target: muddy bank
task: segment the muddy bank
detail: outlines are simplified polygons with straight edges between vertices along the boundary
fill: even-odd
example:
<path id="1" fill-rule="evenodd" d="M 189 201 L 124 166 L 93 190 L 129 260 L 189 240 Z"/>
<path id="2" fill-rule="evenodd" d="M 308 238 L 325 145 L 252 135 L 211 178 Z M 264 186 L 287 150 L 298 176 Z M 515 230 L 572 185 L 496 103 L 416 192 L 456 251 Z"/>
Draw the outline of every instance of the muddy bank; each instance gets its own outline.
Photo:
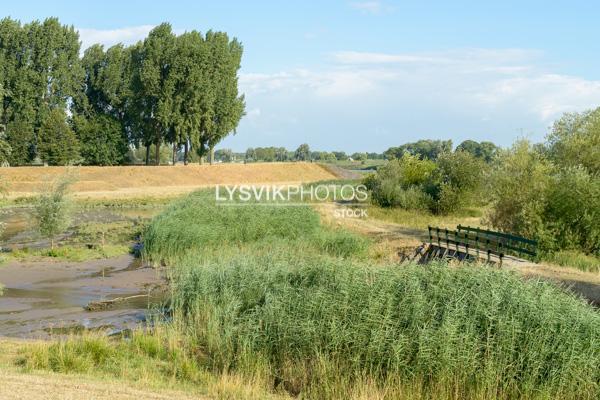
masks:
<path id="1" fill-rule="evenodd" d="M 0 297 L 0 336 L 41 338 L 87 329 L 98 330 L 109 333 L 132 328 L 144 322 L 149 314 L 149 306 L 160 301 L 164 280 L 160 271 L 143 265 L 130 254 L 118 257 L 77 263 L 50 260 L 46 261 L 24 262 L 13 261 L 0 267 L 0 281 L 5 286 L 4 295 Z M 119 301 L 100 311 L 91 312 L 84 309 L 89 303 L 126 297 L 136 296 L 130 300 Z"/>
<path id="2" fill-rule="evenodd" d="M 9 207 L 0 209 L 0 223 L 4 223 L 4 231 L 0 233 L 0 247 L 11 248 L 26 248 L 35 249 L 48 248 L 50 245 L 49 240 L 40 237 L 36 230 L 33 215 L 33 207 Z M 69 242 L 77 231 L 77 228 L 86 223 L 101 223 L 132 222 L 149 219 L 161 209 L 157 207 L 148 209 L 142 208 L 121 209 L 117 208 L 76 209 L 73 214 L 73 219 L 70 227 L 63 233 L 56 238 L 56 241 L 62 243 Z"/>

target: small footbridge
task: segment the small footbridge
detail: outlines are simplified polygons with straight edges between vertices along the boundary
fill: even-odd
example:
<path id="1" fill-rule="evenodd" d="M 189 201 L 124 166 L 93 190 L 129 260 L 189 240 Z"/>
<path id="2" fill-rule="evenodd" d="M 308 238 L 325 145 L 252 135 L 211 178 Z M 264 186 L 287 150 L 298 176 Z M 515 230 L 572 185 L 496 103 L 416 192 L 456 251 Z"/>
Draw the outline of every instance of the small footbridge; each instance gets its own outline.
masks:
<path id="1" fill-rule="evenodd" d="M 537 241 L 506 233 L 487 230 L 474 227 L 458 225 L 454 230 L 450 229 L 428 226 L 429 243 L 421 249 L 420 262 L 427 262 L 434 259 L 450 259 L 481 261 L 501 265 L 506 260 L 524 261 L 524 258 L 534 260 L 537 256 Z"/>

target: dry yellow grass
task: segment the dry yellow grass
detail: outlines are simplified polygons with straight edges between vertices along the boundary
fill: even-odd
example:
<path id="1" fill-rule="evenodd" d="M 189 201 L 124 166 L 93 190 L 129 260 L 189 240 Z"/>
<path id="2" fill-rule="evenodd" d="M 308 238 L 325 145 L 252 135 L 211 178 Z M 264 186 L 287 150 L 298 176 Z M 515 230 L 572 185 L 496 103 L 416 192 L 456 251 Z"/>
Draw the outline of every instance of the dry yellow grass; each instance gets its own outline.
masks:
<path id="1" fill-rule="evenodd" d="M 112 197 L 172 196 L 192 191 L 199 188 L 214 186 L 218 184 L 295 184 L 337 178 L 333 173 L 317 164 L 309 163 L 253 163 L 251 164 L 237 164 L 154 166 L 79 167 L 71 167 L 78 179 L 72 188 L 76 196 L 93 198 Z M 8 185 L 10 197 L 28 196 L 40 191 L 46 183 L 65 173 L 67 167 L 16 167 L 0 169 L 0 174 Z"/>
<path id="2" fill-rule="evenodd" d="M 181 400 L 204 399 L 209 397 L 200 397 L 183 392 L 171 390 L 164 390 L 133 388 L 130 382 L 102 381 L 88 377 L 78 377 L 48 373 L 25 374 L 0 369 L 0 378 L 4 383 L 0 388 L 0 398 L 7 400 L 78 399 L 113 400 L 136 400 L 140 399 L 169 400 Z"/>

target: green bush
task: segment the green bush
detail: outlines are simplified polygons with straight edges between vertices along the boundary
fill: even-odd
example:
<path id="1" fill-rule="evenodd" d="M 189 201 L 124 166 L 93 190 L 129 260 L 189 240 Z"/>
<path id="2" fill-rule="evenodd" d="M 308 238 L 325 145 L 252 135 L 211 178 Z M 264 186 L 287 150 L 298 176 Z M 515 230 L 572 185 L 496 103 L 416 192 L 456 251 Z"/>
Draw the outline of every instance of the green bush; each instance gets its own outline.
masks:
<path id="1" fill-rule="evenodd" d="M 376 174 L 372 174 L 365 178 L 363 182 L 371 194 L 371 199 L 374 203 L 384 207 L 399 207 L 407 209 L 429 209 L 431 201 L 430 197 L 423 191 L 422 187 L 428 180 L 435 169 L 435 162 L 428 160 L 422 160 L 415 156 L 405 153 L 400 159 L 394 159 L 378 169 Z"/>
<path id="2" fill-rule="evenodd" d="M 544 210 L 543 217 L 547 230 L 553 234 L 551 249 L 580 249 L 588 253 L 600 254 L 600 178 L 592 176 L 582 167 L 573 167 L 561 171 L 553 178 L 546 197 L 547 204 Z"/>
<path id="3" fill-rule="evenodd" d="M 551 131 L 547 137 L 546 145 L 545 147 L 550 158 L 556 165 L 567 168 L 570 167 L 583 167 L 591 174 L 600 174 L 600 158 L 598 155 L 600 147 L 600 108 L 580 113 L 567 113 L 554 124 Z"/>
<path id="4" fill-rule="evenodd" d="M 578 249 L 588 253 L 600 254 L 600 227 L 597 223 L 600 219 L 600 177 L 591 174 L 583 167 L 563 167 L 555 165 L 526 141 L 522 141 L 515 144 L 512 149 L 503 152 L 489 182 L 489 192 L 492 204 L 488 219 L 491 225 L 501 230 L 537 239 L 543 252 L 552 252 L 562 249 Z"/>
<path id="5" fill-rule="evenodd" d="M 448 214 L 459 210 L 475 202 L 480 196 L 486 166 L 485 162 L 466 151 L 459 150 L 452 153 L 448 152 L 440 155 L 437 160 L 437 167 L 427 185 L 425 190 L 433 199 L 433 211 L 440 214 Z"/>
<path id="6" fill-rule="evenodd" d="M 54 248 L 55 238 L 69 227 L 71 220 L 72 205 L 68 195 L 70 186 L 74 181 L 74 176 L 67 173 L 53 182 L 38 196 L 34 205 L 34 210 L 33 214 L 37 229 L 42 236 L 50 240 L 51 248 Z"/>
<path id="7" fill-rule="evenodd" d="M 405 153 L 400 159 L 395 159 L 378 169 L 377 174 L 368 176 L 363 182 L 370 191 L 372 201 L 376 204 L 383 207 L 396 207 L 412 210 L 429 210 L 439 214 L 447 214 L 463 208 L 480 198 L 482 180 L 486 164 L 480 159 L 465 151 L 447 152 L 440 154 L 435 162 Z"/>

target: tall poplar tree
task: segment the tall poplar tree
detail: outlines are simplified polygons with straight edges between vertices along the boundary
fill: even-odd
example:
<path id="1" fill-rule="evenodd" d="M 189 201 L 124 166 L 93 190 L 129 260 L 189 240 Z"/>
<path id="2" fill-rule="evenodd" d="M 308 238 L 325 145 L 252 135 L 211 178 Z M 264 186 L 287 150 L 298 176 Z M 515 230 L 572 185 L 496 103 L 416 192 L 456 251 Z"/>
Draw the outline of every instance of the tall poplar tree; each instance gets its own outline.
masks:
<path id="1" fill-rule="evenodd" d="M 23 25 L 16 21 L 6 18 L 0 21 L 0 56 L 2 67 L 1 82 L 4 89 L 2 124 L 6 127 L 6 137 L 14 151 L 10 158 L 18 163 L 30 162 L 37 153 L 37 147 L 41 134 L 40 129 L 42 122 L 52 110 L 57 109 L 66 112 L 69 102 L 80 90 L 83 75 L 79 57 L 79 36 L 72 26 L 62 26 L 56 18 L 49 18 L 42 22 L 36 21 Z"/>
<path id="2" fill-rule="evenodd" d="M 172 118 L 173 135 L 171 139 L 174 146 L 183 146 L 184 150 L 183 161 L 187 164 L 190 146 L 195 147 L 199 146 L 201 134 L 201 121 L 204 111 L 205 102 L 204 98 L 209 86 L 209 78 L 207 72 L 207 53 L 203 36 L 197 30 L 180 35 L 177 40 L 172 73 L 174 81 L 174 96 Z"/>
<path id="3" fill-rule="evenodd" d="M 74 127 L 81 144 L 81 153 L 85 164 L 96 165 L 115 165 L 124 163 L 128 148 L 128 129 L 130 121 L 128 107 L 131 99 L 130 90 L 130 52 L 120 44 L 109 48 L 105 53 L 101 45 L 93 45 L 85 51 L 82 62 L 85 73 L 83 89 L 83 95 L 74 102 Z"/>
<path id="4" fill-rule="evenodd" d="M 238 95 L 238 73 L 241 63 L 243 48 L 236 38 L 230 41 L 226 33 L 209 31 L 206 35 L 206 43 L 209 55 L 209 63 L 210 89 L 207 100 L 209 107 L 205 112 L 203 120 L 203 143 L 208 152 L 210 161 L 212 164 L 214 148 L 222 139 L 235 130 L 244 113 L 245 104 L 243 95 Z"/>
<path id="5" fill-rule="evenodd" d="M 174 80 L 170 77 L 175 51 L 175 37 L 169 23 L 163 23 L 152 30 L 142 44 L 138 47 L 134 61 L 137 72 L 135 76 L 133 95 L 137 104 L 136 108 L 139 113 L 143 126 L 142 137 L 144 143 L 148 148 L 150 144 L 155 144 L 155 165 L 160 164 L 160 148 L 167 136 L 172 120 Z"/>

